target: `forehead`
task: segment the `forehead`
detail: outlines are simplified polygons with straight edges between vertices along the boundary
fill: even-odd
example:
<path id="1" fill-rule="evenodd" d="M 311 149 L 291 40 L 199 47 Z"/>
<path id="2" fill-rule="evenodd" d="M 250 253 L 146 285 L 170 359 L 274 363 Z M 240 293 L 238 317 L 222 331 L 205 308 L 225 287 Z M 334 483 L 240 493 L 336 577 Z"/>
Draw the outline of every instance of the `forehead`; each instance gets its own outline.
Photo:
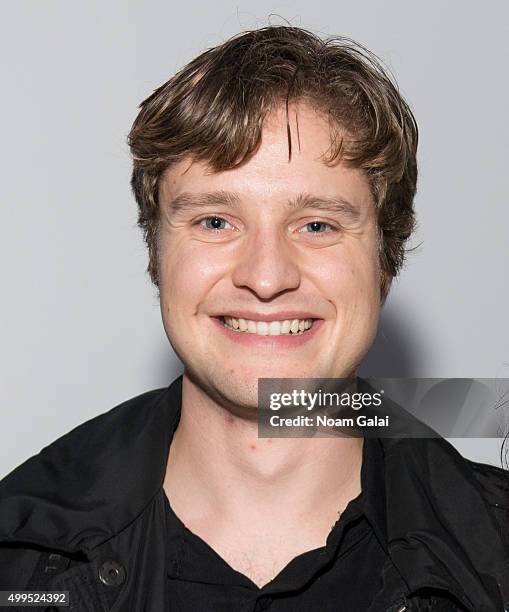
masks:
<path id="1" fill-rule="evenodd" d="M 238 194 L 241 200 L 255 199 L 259 202 L 265 198 L 275 201 L 308 193 L 326 197 L 341 197 L 366 205 L 372 200 L 371 190 L 366 175 L 362 170 L 350 167 L 343 161 L 329 167 L 323 159 L 331 147 L 331 127 L 326 117 L 305 104 L 289 105 L 288 116 L 284 108 L 277 108 L 265 119 L 260 146 L 253 156 L 240 166 L 232 169 L 215 172 L 204 161 L 194 161 L 190 156 L 169 167 L 159 181 L 159 198 L 166 203 L 183 192 L 190 193 L 224 190 Z M 291 145 L 291 156 L 289 156 L 289 133 Z"/>

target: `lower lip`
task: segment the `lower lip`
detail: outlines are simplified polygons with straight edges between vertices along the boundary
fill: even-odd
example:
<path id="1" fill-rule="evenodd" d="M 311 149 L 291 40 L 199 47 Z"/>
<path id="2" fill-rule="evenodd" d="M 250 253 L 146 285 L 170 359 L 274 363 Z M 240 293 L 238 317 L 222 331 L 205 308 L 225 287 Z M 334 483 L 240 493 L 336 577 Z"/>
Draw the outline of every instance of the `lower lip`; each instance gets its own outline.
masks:
<path id="1" fill-rule="evenodd" d="M 260 335 L 247 332 L 238 332 L 226 327 L 222 319 L 216 317 L 212 317 L 212 321 L 227 338 L 239 344 L 252 347 L 257 347 L 265 349 L 282 349 L 299 347 L 312 339 L 316 334 L 323 323 L 323 319 L 317 319 L 313 321 L 312 327 L 305 332 L 293 335 Z"/>

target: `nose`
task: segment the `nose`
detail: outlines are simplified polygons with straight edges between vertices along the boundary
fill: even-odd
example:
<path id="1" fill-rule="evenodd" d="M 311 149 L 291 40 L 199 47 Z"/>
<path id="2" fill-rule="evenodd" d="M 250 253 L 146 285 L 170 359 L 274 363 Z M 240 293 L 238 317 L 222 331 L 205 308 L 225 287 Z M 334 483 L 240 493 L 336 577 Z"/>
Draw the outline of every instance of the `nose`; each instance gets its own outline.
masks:
<path id="1" fill-rule="evenodd" d="M 239 246 L 240 251 L 232 275 L 232 281 L 236 287 L 249 289 L 261 299 L 268 300 L 285 291 L 298 288 L 300 284 L 300 272 L 296 260 L 296 253 L 292 251 L 292 247 L 275 228 L 261 228 L 243 244 Z"/>

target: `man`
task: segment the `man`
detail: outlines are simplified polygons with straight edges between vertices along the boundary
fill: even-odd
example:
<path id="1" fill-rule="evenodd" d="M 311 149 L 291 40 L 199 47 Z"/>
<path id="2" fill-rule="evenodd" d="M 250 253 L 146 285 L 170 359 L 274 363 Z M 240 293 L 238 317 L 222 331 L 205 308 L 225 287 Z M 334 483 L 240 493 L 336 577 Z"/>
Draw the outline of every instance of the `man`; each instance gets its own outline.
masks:
<path id="1" fill-rule="evenodd" d="M 258 378 L 352 378 L 375 337 L 381 307 L 403 262 L 405 243 L 414 226 L 413 198 L 416 186 L 417 125 L 409 108 L 375 58 L 360 46 L 342 39 L 325 42 L 298 27 L 271 27 L 244 33 L 199 56 L 144 101 L 128 137 L 134 160 L 132 183 L 149 252 L 149 273 L 158 290 L 165 332 L 186 370 L 166 389 L 150 391 L 88 421 L 33 457 L 4 479 L 0 493 L 1 589 L 69 591 L 71 606 L 78 610 L 312 610 L 383 611 L 438 610 L 501 611 L 509 606 L 506 471 L 464 459 L 444 439 L 395 439 L 351 437 L 301 438 L 258 438 Z"/>

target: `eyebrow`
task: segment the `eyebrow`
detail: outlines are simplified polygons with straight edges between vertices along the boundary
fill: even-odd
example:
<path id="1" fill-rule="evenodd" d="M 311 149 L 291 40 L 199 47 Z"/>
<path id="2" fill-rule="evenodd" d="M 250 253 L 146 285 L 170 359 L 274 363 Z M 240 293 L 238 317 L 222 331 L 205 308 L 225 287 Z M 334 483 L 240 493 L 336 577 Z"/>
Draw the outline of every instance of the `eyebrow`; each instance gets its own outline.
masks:
<path id="1" fill-rule="evenodd" d="M 298 211 L 307 208 L 339 214 L 347 218 L 352 222 L 358 222 L 361 218 L 361 211 L 359 207 L 346 199 L 342 197 L 316 196 L 308 193 L 303 193 L 298 195 L 287 202 L 287 209 L 294 211 Z M 224 191 L 217 191 L 202 193 L 197 193 L 183 192 L 172 199 L 169 205 L 170 211 L 175 214 L 217 206 L 225 206 L 233 208 L 237 207 L 241 201 L 238 195 L 232 192 Z"/>
<path id="2" fill-rule="evenodd" d="M 346 199 L 341 197 L 316 196 L 309 194 L 301 194 L 288 202 L 288 207 L 293 210 L 299 210 L 307 208 L 330 212 L 334 214 L 339 214 L 348 218 L 353 222 L 358 222 L 361 218 L 361 211 L 359 207 Z"/>
<path id="3" fill-rule="evenodd" d="M 234 207 L 240 204 L 240 198 L 235 194 L 231 192 L 221 191 L 213 191 L 215 192 L 197 193 L 182 192 L 170 201 L 169 206 L 170 211 L 177 214 L 191 210 L 216 206 L 223 206 Z"/>

